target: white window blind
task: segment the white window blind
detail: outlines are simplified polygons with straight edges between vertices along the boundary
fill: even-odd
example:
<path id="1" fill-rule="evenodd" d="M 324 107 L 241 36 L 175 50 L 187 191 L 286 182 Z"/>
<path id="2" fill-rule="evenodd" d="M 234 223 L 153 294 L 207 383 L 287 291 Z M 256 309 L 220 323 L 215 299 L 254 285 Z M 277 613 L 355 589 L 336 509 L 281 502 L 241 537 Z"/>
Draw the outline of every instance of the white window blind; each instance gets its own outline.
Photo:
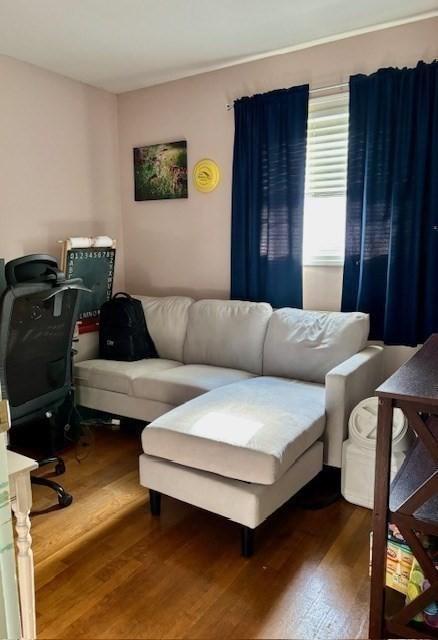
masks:
<path id="1" fill-rule="evenodd" d="M 346 190 L 348 146 L 348 92 L 334 95 L 310 99 L 309 106 L 306 166 L 303 262 L 307 265 L 339 265 L 344 261 Z"/>

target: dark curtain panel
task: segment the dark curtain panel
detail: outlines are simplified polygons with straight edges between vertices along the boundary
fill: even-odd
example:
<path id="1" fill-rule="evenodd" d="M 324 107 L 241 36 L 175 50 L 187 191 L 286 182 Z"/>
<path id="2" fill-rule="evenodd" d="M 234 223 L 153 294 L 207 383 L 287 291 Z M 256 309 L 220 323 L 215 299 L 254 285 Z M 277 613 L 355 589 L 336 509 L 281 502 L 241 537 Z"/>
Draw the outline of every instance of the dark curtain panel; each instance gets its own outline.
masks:
<path id="1" fill-rule="evenodd" d="M 305 160 L 309 87 L 305 85 L 238 100 L 234 103 L 235 119 L 235 135 L 233 169 L 231 272 L 231 298 L 270 302 L 275 307 L 289 306 L 302 307 L 302 250 Z"/>
<path id="2" fill-rule="evenodd" d="M 431 333 L 438 331 L 438 61 L 431 64 L 419 63 L 415 69 L 382 69 L 370 76 L 358 75 L 350 78 L 350 121 L 347 200 L 346 245 L 342 305 L 343 311 L 358 310 L 370 313 L 371 323 L 370 337 L 392 344 L 413 346 L 424 341 Z"/>

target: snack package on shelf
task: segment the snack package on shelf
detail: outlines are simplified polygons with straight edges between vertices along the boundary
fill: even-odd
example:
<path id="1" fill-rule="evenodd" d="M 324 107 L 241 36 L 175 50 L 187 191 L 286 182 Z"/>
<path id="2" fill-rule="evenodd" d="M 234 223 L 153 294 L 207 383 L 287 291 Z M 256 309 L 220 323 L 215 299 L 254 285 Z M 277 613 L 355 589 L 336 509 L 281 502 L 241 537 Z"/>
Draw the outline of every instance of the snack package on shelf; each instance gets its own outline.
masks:
<path id="1" fill-rule="evenodd" d="M 407 596 L 407 602 L 411 601 L 427 588 L 428 583 L 425 579 L 423 573 L 410 548 L 402 536 L 396 525 L 390 524 L 388 528 L 387 550 L 386 573 L 386 585 L 402 594 Z M 438 622 L 436 620 L 438 605 L 430 606 L 424 616 L 419 617 L 415 619 L 426 623 L 426 616 L 437 626 Z M 436 546 L 432 550 L 432 539 L 425 536 L 421 536 L 421 541 L 424 546 L 431 554 L 433 550 L 437 559 L 436 563 L 438 567 L 438 558 Z M 372 532 L 370 536 L 371 549 L 372 549 Z M 371 571 L 371 551 L 370 552 L 370 573 Z"/>
<path id="2" fill-rule="evenodd" d="M 386 568 L 386 585 L 394 589 L 406 596 L 413 559 L 413 555 L 411 550 L 402 537 L 397 527 L 391 524 L 388 529 L 387 555 Z M 371 573 L 372 531 L 370 537 L 370 576 Z"/>
<path id="3" fill-rule="evenodd" d="M 390 524 L 388 528 L 387 556 L 386 569 L 386 585 L 405 595 L 407 594 L 409 579 L 414 558 L 411 550 L 401 535 L 396 525 Z"/>

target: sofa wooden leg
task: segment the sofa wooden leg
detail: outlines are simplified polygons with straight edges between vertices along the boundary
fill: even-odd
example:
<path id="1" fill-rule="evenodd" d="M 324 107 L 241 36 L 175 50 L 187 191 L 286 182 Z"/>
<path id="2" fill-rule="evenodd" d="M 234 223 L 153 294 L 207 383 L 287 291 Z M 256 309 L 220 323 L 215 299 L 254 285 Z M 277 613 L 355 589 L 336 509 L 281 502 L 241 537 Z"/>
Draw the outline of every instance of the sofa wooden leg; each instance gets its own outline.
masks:
<path id="1" fill-rule="evenodd" d="M 241 531 L 241 554 L 243 557 L 248 558 L 252 556 L 254 552 L 254 529 L 246 526 L 242 526 Z"/>
<path id="2" fill-rule="evenodd" d="M 159 516 L 161 511 L 161 493 L 157 491 L 150 489 L 149 488 L 150 506 L 150 510 L 151 514 L 155 516 Z"/>

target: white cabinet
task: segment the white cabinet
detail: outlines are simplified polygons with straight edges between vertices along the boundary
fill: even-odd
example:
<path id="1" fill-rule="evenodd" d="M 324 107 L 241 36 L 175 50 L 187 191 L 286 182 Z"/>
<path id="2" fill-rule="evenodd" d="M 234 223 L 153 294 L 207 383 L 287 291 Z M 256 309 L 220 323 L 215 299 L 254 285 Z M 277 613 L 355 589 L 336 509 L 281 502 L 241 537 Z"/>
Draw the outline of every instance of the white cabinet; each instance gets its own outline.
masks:
<path id="1" fill-rule="evenodd" d="M 30 473 L 39 466 L 34 460 L 7 450 L 7 437 L 6 432 L 9 426 L 9 419 L 7 403 L 1 401 L 0 395 L 0 639 L 5 640 L 34 640 L 36 636 L 34 570 L 31 543 L 29 515 L 32 501 Z M 14 543 L 11 508 L 15 515 L 16 545 Z M 18 567 L 18 586 L 17 584 L 16 567 Z"/>
<path id="2" fill-rule="evenodd" d="M 11 639 L 16 639 L 21 636 L 19 606 L 15 559 L 13 534 L 12 528 L 8 473 L 6 442 L 6 435 L 5 430 L 0 436 L 0 638 Z"/>

